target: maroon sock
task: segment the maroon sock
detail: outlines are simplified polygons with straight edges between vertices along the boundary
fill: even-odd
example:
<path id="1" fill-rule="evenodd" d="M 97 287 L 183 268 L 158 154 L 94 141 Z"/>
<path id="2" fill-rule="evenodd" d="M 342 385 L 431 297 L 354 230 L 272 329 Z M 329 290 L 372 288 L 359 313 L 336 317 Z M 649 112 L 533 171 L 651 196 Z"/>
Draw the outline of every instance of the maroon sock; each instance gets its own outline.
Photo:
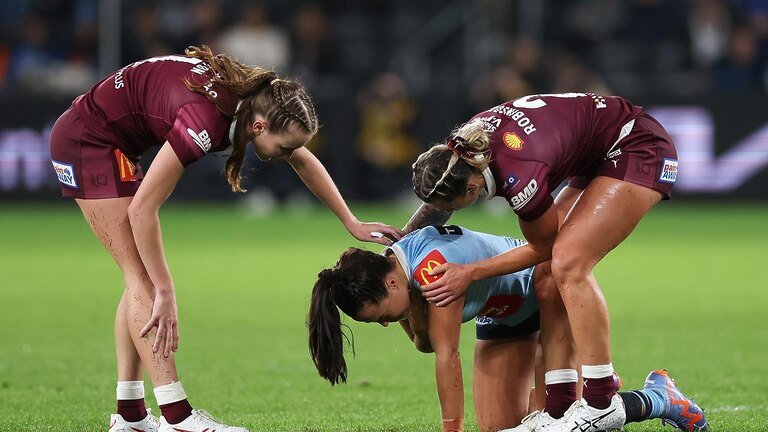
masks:
<path id="1" fill-rule="evenodd" d="M 117 414 L 121 415 L 123 419 L 129 422 L 136 422 L 144 419 L 147 415 L 144 398 L 139 399 L 129 400 L 117 400 Z"/>
<path id="2" fill-rule="evenodd" d="M 546 385 L 546 391 L 545 410 L 549 415 L 555 419 L 561 418 L 567 409 L 577 400 L 576 393 L 577 382 L 564 383 L 550 384 Z"/>
<path id="3" fill-rule="evenodd" d="M 613 374 L 606 377 L 600 378 L 584 378 L 583 393 L 583 398 L 585 399 L 589 406 L 599 409 L 604 409 L 610 406 L 612 397 L 616 394 L 617 387 Z"/>
<path id="4" fill-rule="evenodd" d="M 177 424 L 189 417 L 192 413 L 192 408 L 187 399 L 183 399 L 183 400 L 160 406 L 161 413 L 169 424 Z"/>

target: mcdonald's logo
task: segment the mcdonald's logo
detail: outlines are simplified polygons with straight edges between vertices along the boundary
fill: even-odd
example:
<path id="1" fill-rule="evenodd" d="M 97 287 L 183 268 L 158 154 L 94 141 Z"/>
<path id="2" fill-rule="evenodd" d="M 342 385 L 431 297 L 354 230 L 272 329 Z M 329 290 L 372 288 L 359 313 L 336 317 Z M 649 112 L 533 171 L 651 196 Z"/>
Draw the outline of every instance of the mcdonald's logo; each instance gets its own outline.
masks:
<path id="1" fill-rule="evenodd" d="M 132 161 L 127 157 L 117 148 L 114 152 L 116 157 L 117 161 L 120 179 L 123 182 L 129 182 L 136 181 L 139 179 L 136 175 L 136 167 Z"/>
<path id="2" fill-rule="evenodd" d="M 413 275 L 414 280 L 423 285 L 425 285 L 435 281 L 442 277 L 442 274 L 434 276 L 429 275 L 430 271 L 439 266 L 448 262 L 438 249 L 432 251 L 417 265 Z"/>

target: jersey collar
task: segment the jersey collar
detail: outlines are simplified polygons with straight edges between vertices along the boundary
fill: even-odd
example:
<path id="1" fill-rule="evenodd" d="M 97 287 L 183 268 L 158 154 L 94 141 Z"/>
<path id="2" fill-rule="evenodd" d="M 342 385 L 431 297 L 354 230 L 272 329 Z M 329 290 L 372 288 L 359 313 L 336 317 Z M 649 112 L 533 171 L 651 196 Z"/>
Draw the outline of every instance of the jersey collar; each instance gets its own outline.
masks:
<path id="1" fill-rule="evenodd" d="M 411 280 L 411 271 L 407 260 L 404 252 L 400 246 L 396 242 L 388 248 L 393 251 L 399 263 L 403 269 L 410 284 Z"/>

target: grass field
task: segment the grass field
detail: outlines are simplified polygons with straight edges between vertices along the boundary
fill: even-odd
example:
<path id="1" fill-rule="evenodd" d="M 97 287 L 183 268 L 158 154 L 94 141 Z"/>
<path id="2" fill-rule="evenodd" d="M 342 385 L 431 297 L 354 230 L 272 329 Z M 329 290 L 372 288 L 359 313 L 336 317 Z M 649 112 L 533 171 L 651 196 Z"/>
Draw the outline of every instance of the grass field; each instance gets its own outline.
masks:
<path id="1" fill-rule="evenodd" d="M 161 213 L 166 250 L 176 281 L 182 340 L 177 358 L 181 379 L 193 404 L 235 424 L 242 424 L 254 431 L 439 431 L 439 410 L 433 376 L 433 356 L 415 352 L 398 326 L 387 327 L 352 323 L 357 355 L 349 359 L 350 383 L 333 388 L 318 377 L 308 356 L 304 321 L 312 284 L 319 269 L 333 264 L 343 248 L 356 244 L 327 210 L 282 211 L 266 218 L 250 217 L 235 207 L 205 207 L 171 203 Z M 667 367 L 682 389 L 706 408 L 712 431 L 767 431 L 768 423 L 768 205 L 715 205 L 669 202 L 652 211 L 634 234 L 596 269 L 610 306 L 614 361 L 627 389 L 640 387 L 649 369 Z M 112 317 L 121 292 L 121 274 L 92 234 L 72 202 L 56 206 L 0 206 L 0 431 L 104 431 L 114 406 L 115 373 Z M 518 235 L 517 223 L 511 211 L 496 218 L 477 208 L 459 213 L 451 222 L 492 233 Z M 382 206 L 353 206 L 359 217 L 402 225 L 411 213 Z M 467 392 L 471 389 L 472 324 L 466 324 L 461 342 Z M 663 430 L 658 421 L 627 426 L 629 432 Z M 470 395 L 467 399 L 468 431 L 476 431 Z M 150 387 L 147 383 L 147 402 L 156 409 Z"/>

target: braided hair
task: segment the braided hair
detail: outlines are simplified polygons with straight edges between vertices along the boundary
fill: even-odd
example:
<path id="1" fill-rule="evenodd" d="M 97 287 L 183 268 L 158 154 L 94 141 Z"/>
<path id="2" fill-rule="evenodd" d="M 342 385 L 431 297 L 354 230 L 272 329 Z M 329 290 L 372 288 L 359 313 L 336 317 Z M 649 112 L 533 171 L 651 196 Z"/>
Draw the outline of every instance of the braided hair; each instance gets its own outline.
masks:
<path id="1" fill-rule="evenodd" d="M 233 191 L 240 192 L 246 191 L 241 186 L 242 177 L 240 173 L 246 152 L 246 147 L 249 141 L 247 133 L 250 119 L 256 114 L 264 115 L 270 125 L 270 129 L 275 133 L 285 133 L 293 123 L 303 131 L 312 135 L 317 132 L 319 125 L 318 118 L 312 101 L 304 87 L 298 82 L 279 78 L 274 71 L 258 67 L 245 65 L 226 54 L 213 54 L 209 47 L 204 45 L 200 47 L 190 46 L 185 51 L 187 56 L 203 60 L 212 68 L 213 76 L 209 81 L 202 84 L 195 84 L 186 79 L 185 84 L 189 90 L 205 95 L 223 114 L 233 117 L 235 128 L 231 154 L 226 162 L 225 171 L 227 179 Z M 235 112 L 225 112 L 219 101 L 204 89 L 212 83 L 220 85 L 237 94 L 243 102 Z"/>
<path id="2" fill-rule="evenodd" d="M 414 191 L 421 200 L 427 203 L 438 201 L 451 201 L 464 196 L 469 178 L 474 174 L 478 174 L 487 168 L 491 160 L 490 139 L 481 121 L 474 121 L 462 125 L 454 130 L 446 143 L 436 145 L 420 155 L 417 160 L 412 166 Z"/>
<path id="3" fill-rule="evenodd" d="M 344 339 L 351 345 L 354 353 L 354 343 L 343 333 L 339 309 L 348 316 L 355 318 L 366 303 L 379 304 L 388 294 L 383 278 L 393 269 L 395 264 L 385 256 L 373 252 L 355 248 L 350 248 L 344 251 L 334 267 L 320 272 L 312 291 L 311 303 L 307 321 L 309 336 L 309 348 L 312 359 L 320 375 L 333 385 L 347 380 L 347 368 L 344 356 Z"/>

